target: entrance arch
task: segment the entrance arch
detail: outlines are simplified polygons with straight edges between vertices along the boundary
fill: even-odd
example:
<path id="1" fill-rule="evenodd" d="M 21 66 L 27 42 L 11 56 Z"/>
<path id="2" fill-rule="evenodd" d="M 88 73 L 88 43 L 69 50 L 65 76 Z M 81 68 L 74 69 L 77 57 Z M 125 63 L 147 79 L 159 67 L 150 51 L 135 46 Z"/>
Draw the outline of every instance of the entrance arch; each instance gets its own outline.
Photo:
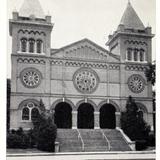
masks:
<path id="1" fill-rule="evenodd" d="M 115 114 L 116 110 L 114 106 L 111 104 L 107 104 L 107 103 L 103 105 L 102 105 L 100 109 L 100 128 L 104 128 L 113 129 L 116 127 L 116 118 Z"/>
<path id="2" fill-rule="evenodd" d="M 92 105 L 88 103 L 84 103 L 80 104 L 80 105 L 78 109 L 78 118 L 77 127 L 79 128 L 88 129 L 86 128 L 90 129 L 94 128 L 94 109 Z"/>
<path id="3" fill-rule="evenodd" d="M 68 103 L 64 102 L 61 102 L 57 104 L 55 108 L 54 121 L 57 126 L 57 128 L 72 128 L 72 109 L 70 105 Z"/>

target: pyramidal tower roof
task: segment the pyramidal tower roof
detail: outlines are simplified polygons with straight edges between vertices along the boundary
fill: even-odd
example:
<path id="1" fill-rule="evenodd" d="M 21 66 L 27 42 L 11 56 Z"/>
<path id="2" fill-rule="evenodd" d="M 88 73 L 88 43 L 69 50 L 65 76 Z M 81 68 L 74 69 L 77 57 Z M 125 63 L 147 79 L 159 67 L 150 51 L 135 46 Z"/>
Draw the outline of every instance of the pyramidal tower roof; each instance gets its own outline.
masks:
<path id="1" fill-rule="evenodd" d="M 129 0 L 128 3 L 123 15 L 121 19 L 120 24 L 122 24 L 126 27 L 124 28 L 131 28 L 140 30 L 144 30 L 145 28 L 142 22 L 135 11 L 130 2 Z"/>
<path id="2" fill-rule="evenodd" d="M 26 17 L 35 16 L 36 18 L 45 19 L 45 16 L 42 8 L 40 4 L 39 0 L 24 0 L 24 1 L 21 8 L 20 7 L 19 16 L 24 17 Z"/>

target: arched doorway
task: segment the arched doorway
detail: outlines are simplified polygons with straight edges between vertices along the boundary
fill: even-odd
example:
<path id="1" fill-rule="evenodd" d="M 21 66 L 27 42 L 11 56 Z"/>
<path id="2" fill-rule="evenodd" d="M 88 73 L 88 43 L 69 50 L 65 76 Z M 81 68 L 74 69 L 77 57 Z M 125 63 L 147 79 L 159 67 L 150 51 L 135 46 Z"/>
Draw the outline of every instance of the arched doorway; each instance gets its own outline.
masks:
<path id="1" fill-rule="evenodd" d="M 61 102 L 57 104 L 55 108 L 54 121 L 57 126 L 57 128 L 72 128 L 72 109 L 70 105 L 68 103 L 64 102 Z"/>
<path id="2" fill-rule="evenodd" d="M 78 126 L 77 124 L 78 128 L 79 128 L 88 129 L 86 128 L 90 129 L 94 128 L 94 109 L 92 105 L 88 103 L 83 103 L 79 106 L 78 111 Z"/>
<path id="3" fill-rule="evenodd" d="M 104 128 L 113 129 L 116 127 L 116 122 L 115 111 L 116 111 L 115 107 L 111 104 L 104 104 L 100 109 L 100 128 Z"/>

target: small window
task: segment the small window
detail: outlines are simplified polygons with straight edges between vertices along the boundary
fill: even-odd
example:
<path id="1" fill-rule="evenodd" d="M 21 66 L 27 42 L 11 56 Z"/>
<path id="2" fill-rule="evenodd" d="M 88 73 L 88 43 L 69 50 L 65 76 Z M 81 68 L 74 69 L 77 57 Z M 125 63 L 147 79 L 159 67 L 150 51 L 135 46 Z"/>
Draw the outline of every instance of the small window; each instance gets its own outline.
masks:
<path id="1" fill-rule="evenodd" d="M 140 51 L 140 60 L 141 62 L 144 61 L 144 50 L 142 48 Z"/>
<path id="2" fill-rule="evenodd" d="M 29 42 L 29 51 L 30 53 L 34 53 L 34 51 L 35 41 L 32 39 L 30 39 Z"/>
<path id="3" fill-rule="evenodd" d="M 41 40 L 37 40 L 37 53 L 42 53 L 42 41 Z"/>
<path id="4" fill-rule="evenodd" d="M 23 38 L 22 40 L 21 38 L 21 50 L 22 52 L 26 52 L 27 50 L 27 39 Z"/>
<path id="5" fill-rule="evenodd" d="M 132 50 L 133 49 L 129 48 L 127 50 L 127 60 L 130 61 L 132 60 Z"/>
<path id="6" fill-rule="evenodd" d="M 29 109 L 30 108 L 26 107 L 24 109 L 23 107 L 22 114 L 22 120 L 29 120 Z"/>
<path id="7" fill-rule="evenodd" d="M 31 119 L 33 120 L 37 120 L 39 115 L 39 112 L 37 108 L 33 108 L 31 111 Z"/>
<path id="8" fill-rule="evenodd" d="M 138 49 L 134 49 L 134 61 L 138 61 Z"/>

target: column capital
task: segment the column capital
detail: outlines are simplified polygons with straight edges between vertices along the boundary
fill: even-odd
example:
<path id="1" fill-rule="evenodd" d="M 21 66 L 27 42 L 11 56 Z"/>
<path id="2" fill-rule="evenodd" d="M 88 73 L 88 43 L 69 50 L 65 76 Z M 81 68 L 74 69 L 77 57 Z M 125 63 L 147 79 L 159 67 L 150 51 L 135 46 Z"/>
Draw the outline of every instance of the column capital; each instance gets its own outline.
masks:
<path id="1" fill-rule="evenodd" d="M 115 112 L 115 115 L 121 115 L 121 112 Z"/>
<path id="2" fill-rule="evenodd" d="M 94 114 L 95 115 L 99 115 L 101 113 L 99 111 L 95 111 Z"/>
<path id="3" fill-rule="evenodd" d="M 79 112 L 77 111 L 72 111 L 72 114 L 77 114 Z"/>

